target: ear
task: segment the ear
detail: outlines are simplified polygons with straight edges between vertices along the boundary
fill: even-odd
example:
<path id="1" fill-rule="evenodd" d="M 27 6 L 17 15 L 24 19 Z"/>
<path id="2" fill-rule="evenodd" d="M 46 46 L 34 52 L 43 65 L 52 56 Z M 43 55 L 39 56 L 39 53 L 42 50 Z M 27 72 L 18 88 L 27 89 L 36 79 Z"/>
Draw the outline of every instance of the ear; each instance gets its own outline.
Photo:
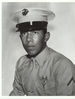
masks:
<path id="1" fill-rule="evenodd" d="M 50 37 L 50 33 L 48 31 L 45 35 L 45 42 L 47 42 L 48 41 Z"/>

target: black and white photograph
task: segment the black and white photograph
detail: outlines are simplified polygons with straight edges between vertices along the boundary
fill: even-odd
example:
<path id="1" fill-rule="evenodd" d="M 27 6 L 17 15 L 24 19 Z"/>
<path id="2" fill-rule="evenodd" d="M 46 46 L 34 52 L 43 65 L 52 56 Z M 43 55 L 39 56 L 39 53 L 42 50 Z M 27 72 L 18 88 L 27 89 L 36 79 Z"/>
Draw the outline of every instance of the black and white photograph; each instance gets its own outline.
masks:
<path id="1" fill-rule="evenodd" d="M 10 96 L 8 97 L 15 96 L 75 96 L 75 2 L 2 2 L 2 96 Z"/>

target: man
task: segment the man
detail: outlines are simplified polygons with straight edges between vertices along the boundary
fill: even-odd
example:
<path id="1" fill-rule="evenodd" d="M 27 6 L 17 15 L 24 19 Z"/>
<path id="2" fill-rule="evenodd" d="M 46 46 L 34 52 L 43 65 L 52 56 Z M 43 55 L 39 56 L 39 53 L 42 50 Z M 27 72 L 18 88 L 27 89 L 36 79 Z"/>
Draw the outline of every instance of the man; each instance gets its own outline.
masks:
<path id="1" fill-rule="evenodd" d="M 20 37 L 24 48 L 28 54 L 21 57 L 18 61 L 16 67 L 15 76 L 13 85 L 13 89 L 11 93 L 10 92 L 10 96 L 21 96 L 26 95 L 31 96 L 29 95 L 36 96 L 46 96 L 63 95 L 72 95 L 73 93 L 73 85 L 74 83 L 72 71 L 72 67 L 73 65 L 71 61 L 61 54 L 55 51 L 47 46 L 47 42 L 50 36 L 49 32 L 47 32 L 47 28 L 48 20 L 49 18 L 51 20 L 55 15 L 53 12 L 44 10 L 42 9 L 37 9 L 33 8 L 35 9 L 24 9 L 16 13 L 16 14 L 18 17 L 17 23 L 16 27 L 18 28 L 17 32 L 18 30 L 20 33 Z"/>

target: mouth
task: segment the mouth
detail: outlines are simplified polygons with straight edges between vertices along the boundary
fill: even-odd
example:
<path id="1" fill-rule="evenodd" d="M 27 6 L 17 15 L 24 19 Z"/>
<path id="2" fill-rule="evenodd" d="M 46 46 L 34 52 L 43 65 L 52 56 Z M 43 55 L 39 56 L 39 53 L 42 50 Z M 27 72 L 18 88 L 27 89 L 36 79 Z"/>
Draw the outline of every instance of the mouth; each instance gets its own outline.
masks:
<path id="1" fill-rule="evenodd" d="M 30 50 L 32 50 L 36 47 L 34 46 L 28 46 L 26 47 Z"/>

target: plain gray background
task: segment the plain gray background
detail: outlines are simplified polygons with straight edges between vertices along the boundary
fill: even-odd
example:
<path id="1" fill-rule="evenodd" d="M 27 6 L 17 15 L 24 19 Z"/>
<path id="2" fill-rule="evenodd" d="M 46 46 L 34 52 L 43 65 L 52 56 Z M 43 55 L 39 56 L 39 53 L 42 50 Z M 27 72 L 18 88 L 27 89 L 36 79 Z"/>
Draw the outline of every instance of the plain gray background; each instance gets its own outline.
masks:
<path id="1" fill-rule="evenodd" d="M 19 37 L 19 33 L 16 33 L 15 30 L 15 23 L 11 20 L 11 16 L 12 18 L 14 12 L 18 11 L 18 9 L 20 9 L 28 7 L 40 7 L 48 9 L 51 9 L 56 15 L 55 19 L 54 20 L 49 22 L 48 28 L 49 29 L 47 30 L 51 32 L 51 36 L 48 42 L 48 46 L 63 54 L 67 57 L 75 64 L 75 3 L 68 2 L 67 4 L 66 2 L 60 3 L 61 2 L 55 3 L 49 3 L 51 2 L 45 3 L 25 3 L 27 2 L 21 3 L 7 3 L 7 2 L 2 4 L 2 95 L 7 97 L 12 89 L 12 85 L 14 78 L 15 67 L 16 63 L 20 56 L 24 55 L 26 53 L 23 48 Z"/>

